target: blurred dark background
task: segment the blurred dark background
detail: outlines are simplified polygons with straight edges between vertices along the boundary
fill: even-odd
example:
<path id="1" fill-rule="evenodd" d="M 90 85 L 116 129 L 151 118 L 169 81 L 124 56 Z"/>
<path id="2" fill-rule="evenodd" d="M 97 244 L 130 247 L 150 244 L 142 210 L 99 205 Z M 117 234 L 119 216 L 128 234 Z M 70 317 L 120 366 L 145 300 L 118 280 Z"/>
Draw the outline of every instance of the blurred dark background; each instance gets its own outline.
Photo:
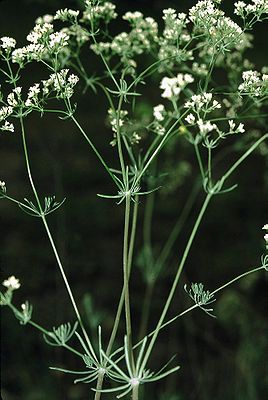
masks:
<path id="1" fill-rule="evenodd" d="M 57 194 L 57 199 L 68 198 L 63 207 L 48 219 L 75 295 L 89 330 L 101 324 L 105 333 L 111 329 L 122 283 L 121 265 L 123 209 L 109 200 L 97 199 L 96 193 L 108 193 L 111 188 L 105 172 L 73 125 L 50 115 L 42 118 L 34 114 L 27 121 L 30 155 L 38 188 L 43 196 Z M 177 362 L 182 366 L 178 374 L 145 389 L 145 399 L 178 400 L 257 400 L 266 398 L 268 390 L 268 368 L 267 364 L 268 344 L 267 294 L 268 278 L 263 272 L 247 278 L 219 294 L 215 309 L 218 319 L 209 318 L 199 310 L 189 314 L 161 334 L 150 367 L 154 370 L 175 353 Z M 240 169 L 233 179 L 240 182 L 238 190 L 215 198 L 210 206 L 188 259 L 182 282 L 202 282 L 212 290 L 233 277 L 259 264 L 260 256 L 264 250 L 261 227 L 267 222 L 267 206 L 268 190 L 267 161 L 257 151 Z M 42 225 L 38 219 L 31 218 L 7 201 L 0 201 L 1 245 L 0 257 L 2 280 L 13 274 L 21 280 L 22 287 L 15 295 L 15 303 L 20 304 L 27 298 L 34 306 L 33 319 L 50 329 L 66 321 L 74 321 L 74 315 Z M 91 398 L 88 385 L 74 385 L 72 377 L 49 371 L 48 366 L 61 366 L 72 369 L 83 369 L 83 365 L 62 349 L 49 347 L 43 340 L 41 335 L 29 326 L 21 327 L 8 308 L 1 310 L 1 378 L 3 400 L 82 400 Z M 153 243 L 156 248 L 162 245 L 179 213 L 193 182 L 197 169 L 193 155 L 188 151 L 186 161 L 183 148 L 175 147 L 175 153 L 170 150 L 174 164 L 184 162 L 186 172 L 182 174 L 183 186 L 163 188 L 156 196 L 157 204 L 153 219 Z M 1 0 L 0 5 L 0 36 L 12 36 L 22 45 L 36 18 L 44 14 L 53 14 L 58 8 L 77 7 L 80 1 L 46 0 Z M 20 134 L 0 136 L 0 179 L 5 181 L 15 198 L 32 197 L 25 170 Z M 106 118 L 107 105 L 102 97 L 89 92 L 80 101 L 78 112 L 79 120 L 109 162 L 113 162 L 114 153 L 108 145 L 111 132 L 103 123 Z M 181 254 L 202 199 L 201 194 L 189 218 L 186 230 L 176 243 L 173 253 L 155 291 L 149 327 L 154 326 L 173 278 L 176 262 Z M 181 11 L 187 10 L 195 1 L 165 1 L 124 0 L 116 2 L 119 14 L 129 10 L 141 10 L 144 14 L 160 20 L 162 8 L 173 7 Z M 254 49 L 248 55 L 258 67 L 267 64 L 266 40 L 267 24 L 260 24 L 255 31 Z M 145 287 L 138 268 L 134 268 L 131 290 L 134 295 L 134 333 L 137 333 Z M 181 283 L 169 314 L 174 315 L 190 304 Z M 138 227 L 137 250 L 142 243 L 142 227 Z M 145 199 L 141 197 L 141 211 L 143 216 Z M 24 79 L 31 81 L 31 74 Z M 139 262 L 135 256 L 134 266 Z M 103 399 L 112 398 L 104 394 Z"/>

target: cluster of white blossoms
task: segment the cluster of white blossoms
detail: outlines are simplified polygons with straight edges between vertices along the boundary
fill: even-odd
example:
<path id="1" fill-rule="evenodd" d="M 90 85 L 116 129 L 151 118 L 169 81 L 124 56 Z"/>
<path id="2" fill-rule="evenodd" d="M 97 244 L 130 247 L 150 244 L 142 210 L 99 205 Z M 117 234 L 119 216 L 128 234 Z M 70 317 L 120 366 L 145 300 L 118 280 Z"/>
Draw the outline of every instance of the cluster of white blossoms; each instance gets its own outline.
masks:
<path id="1" fill-rule="evenodd" d="M 187 15 L 184 13 L 177 13 L 175 9 L 170 8 L 168 9 L 164 9 L 163 12 L 163 19 L 165 22 L 165 27 L 163 33 L 163 37 L 167 39 L 177 40 L 182 30 L 186 25 L 189 21 L 187 19 Z"/>
<path id="2" fill-rule="evenodd" d="M 206 112 L 210 112 L 216 109 L 220 109 L 221 105 L 217 100 L 213 99 L 212 98 L 212 93 L 209 93 L 205 92 L 199 95 L 193 95 L 190 100 L 185 103 L 184 107 L 187 108 L 192 109 L 198 112 L 203 108 Z"/>
<path id="3" fill-rule="evenodd" d="M 163 13 L 164 29 L 162 35 L 158 40 L 160 46 L 158 54 L 158 57 L 161 62 L 159 66 L 159 72 L 167 71 L 172 69 L 176 63 L 183 59 L 183 60 L 187 60 L 192 59 L 192 50 L 187 49 L 185 44 L 191 40 L 191 37 L 188 32 L 186 28 L 189 21 L 185 13 L 177 13 L 173 8 L 163 9 Z"/>
<path id="4" fill-rule="evenodd" d="M 68 76 L 69 70 L 70 69 L 63 69 L 57 73 L 51 74 L 49 79 L 48 80 L 44 80 L 42 81 L 43 85 L 43 95 L 47 95 L 52 92 L 56 92 L 56 97 L 59 98 L 69 98 L 73 95 L 74 91 L 74 86 L 78 83 L 79 79 L 75 74 L 72 74 Z M 38 90 L 39 87 L 35 89 Z"/>
<path id="5" fill-rule="evenodd" d="M 21 95 L 22 87 L 17 87 L 13 89 L 11 93 L 8 94 L 7 98 L 7 102 L 9 105 L 10 106 L 14 108 L 15 107 L 21 104 Z"/>
<path id="6" fill-rule="evenodd" d="M 67 21 L 76 22 L 77 20 L 78 14 L 79 16 L 79 11 L 65 8 L 66 9 L 61 9 L 57 11 L 54 17 L 54 20 L 60 20 L 64 22 Z"/>
<path id="7" fill-rule="evenodd" d="M 45 14 L 45 15 L 38 17 L 35 22 L 36 24 L 41 25 L 47 23 L 52 23 L 54 19 L 54 16 L 50 14 Z"/>
<path id="8" fill-rule="evenodd" d="M 94 21 L 102 19 L 103 20 L 107 23 L 116 18 L 117 14 L 115 10 L 116 6 L 110 2 L 104 2 L 103 4 L 99 4 L 94 1 L 90 0 L 86 0 L 85 2 L 85 6 L 86 8 L 83 14 L 83 21 L 90 21 L 94 19 Z"/>
<path id="9" fill-rule="evenodd" d="M 177 76 L 173 78 L 165 77 L 161 80 L 160 87 L 163 91 L 162 95 L 160 95 L 164 98 L 170 99 L 177 98 L 183 89 L 189 84 L 195 81 L 191 74 L 186 74 L 178 73 L 178 75 Z"/>
<path id="10" fill-rule="evenodd" d="M 63 47 L 68 46 L 68 43 L 69 37 L 65 32 L 61 31 L 50 34 L 49 37 L 48 48 L 53 52 L 55 53 L 62 49 Z"/>
<path id="11" fill-rule="evenodd" d="M 160 104 L 156 106 L 153 109 L 153 115 L 157 121 L 161 121 L 160 122 L 164 120 L 165 116 L 166 113 L 165 108 L 163 104 Z"/>
<path id="12" fill-rule="evenodd" d="M 38 96 L 40 92 L 40 85 L 41 84 L 37 83 L 35 84 L 29 88 L 28 92 L 28 96 L 26 101 L 25 102 L 25 106 L 28 107 L 38 106 L 40 102 L 40 100 L 38 97 Z"/>
<path id="13" fill-rule="evenodd" d="M 192 72 L 198 76 L 202 77 L 207 75 L 208 71 L 208 66 L 206 64 L 202 63 L 200 64 L 196 62 L 193 62 L 192 67 Z"/>
<path id="14" fill-rule="evenodd" d="M 14 125 L 6 120 L 13 112 L 13 107 L 9 105 L 10 106 L 4 106 L 0 108 L 0 123 L 2 123 L 4 124 L 0 126 L 0 130 L 5 131 L 14 132 Z"/>
<path id="15" fill-rule="evenodd" d="M 221 104 L 217 100 L 213 99 L 212 93 L 203 92 L 205 93 L 198 95 L 193 95 L 190 100 L 186 102 L 185 107 L 191 111 L 184 120 L 191 126 L 197 126 L 201 137 L 206 137 L 207 134 L 213 131 L 218 132 L 218 138 L 214 140 L 214 144 L 218 143 L 219 139 L 224 138 L 229 135 L 243 133 L 245 133 L 244 124 L 240 123 L 237 126 L 232 119 L 228 121 L 229 128 L 227 132 L 223 132 L 215 123 L 207 119 L 208 114 L 212 112 L 217 109 L 221 109 Z"/>
<path id="16" fill-rule="evenodd" d="M 131 30 L 128 32 L 122 32 L 114 37 L 111 42 L 101 42 L 91 45 L 91 49 L 97 54 L 103 54 L 107 57 L 111 57 L 114 55 L 119 57 L 121 62 L 126 68 L 126 73 L 134 75 L 137 65 L 134 57 L 150 51 L 157 42 L 158 40 L 158 25 L 154 19 L 150 17 L 145 18 L 141 12 L 135 11 L 137 12 L 127 12 L 121 17 L 129 23 Z"/>
<path id="17" fill-rule="evenodd" d="M 247 4 L 243 1 L 239 1 L 234 4 L 235 8 L 234 13 L 242 17 L 243 18 L 247 17 L 250 14 L 255 14 L 258 18 L 260 21 L 260 17 L 264 14 L 268 14 L 268 1 L 266 0 L 252 0 L 252 4 Z"/>
<path id="18" fill-rule="evenodd" d="M 4 280 L 2 284 L 9 290 L 12 291 L 19 289 L 21 285 L 20 284 L 19 279 L 15 278 L 15 276 L 10 276 L 8 279 Z"/>
<path id="19" fill-rule="evenodd" d="M 264 234 L 264 239 L 266 244 L 266 248 L 268 251 L 268 224 L 265 224 L 262 229 L 266 231 L 265 236 Z"/>
<path id="20" fill-rule="evenodd" d="M 206 35 L 209 45 L 218 49 L 224 52 L 237 46 L 242 41 L 241 37 L 243 33 L 242 28 L 228 17 L 226 17 L 224 12 L 216 7 L 216 1 L 208 0 L 202 0 L 189 10 L 189 19 L 193 22 L 195 29 L 196 29 Z M 221 1 L 217 1 L 219 4 Z"/>
<path id="21" fill-rule="evenodd" d="M 242 75 L 243 82 L 239 85 L 238 89 L 241 94 L 245 94 L 250 95 L 255 97 L 259 97 L 266 94 L 268 91 L 268 74 L 262 74 L 262 75 L 258 72 L 256 71 L 251 70 L 247 71 L 244 71 Z"/>
<path id="22" fill-rule="evenodd" d="M 8 37 L 2 37 L 0 40 L 1 41 L 0 48 L 5 49 L 3 50 L 9 51 L 14 48 L 16 47 L 16 40 L 14 38 Z"/>
<path id="23" fill-rule="evenodd" d="M 112 131 L 116 133 L 118 128 L 119 126 L 119 128 L 123 126 L 125 122 L 125 118 L 128 114 L 128 111 L 124 110 L 120 110 L 119 118 L 118 119 L 117 114 L 111 107 L 108 111 L 108 115 L 110 124 L 112 128 Z"/>

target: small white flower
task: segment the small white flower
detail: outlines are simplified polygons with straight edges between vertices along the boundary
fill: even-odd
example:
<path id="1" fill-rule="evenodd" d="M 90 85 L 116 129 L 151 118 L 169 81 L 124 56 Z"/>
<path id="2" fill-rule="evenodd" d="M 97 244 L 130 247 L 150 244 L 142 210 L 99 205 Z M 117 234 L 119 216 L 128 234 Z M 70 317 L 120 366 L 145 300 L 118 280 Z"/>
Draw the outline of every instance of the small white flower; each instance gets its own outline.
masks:
<path id="1" fill-rule="evenodd" d="M 195 118 L 193 114 L 191 113 L 189 114 L 188 114 L 186 118 L 185 119 L 185 120 L 188 124 L 193 125 L 195 122 Z"/>
<path id="2" fill-rule="evenodd" d="M 6 185 L 4 181 L 0 181 L 0 189 L 2 192 L 6 192 Z"/>
<path id="3" fill-rule="evenodd" d="M 267 230 L 268 232 L 268 224 L 265 224 L 262 228 L 263 230 Z"/>
<path id="4" fill-rule="evenodd" d="M 159 105 L 154 107 L 153 112 L 153 114 L 156 120 L 161 121 L 165 120 L 164 119 L 164 115 L 163 115 L 165 111 L 165 109 L 164 105 L 160 104 Z"/>
<path id="5" fill-rule="evenodd" d="M 69 37 L 66 33 L 62 32 L 56 32 L 49 35 L 49 48 L 53 50 L 57 49 L 61 47 L 67 46 L 68 44 Z"/>
<path id="6" fill-rule="evenodd" d="M 19 279 L 15 278 L 15 276 L 10 276 L 8 279 L 3 281 L 3 286 L 7 287 L 8 289 L 13 290 L 19 289 L 21 285 L 20 286 Z"/>
<path id="7" fill-rule="evenodd" d="M 14 125 L 11 123 L 7 121 L 5 121 L 4 126 L 3 124 L 0 128 L 3 132 L 4 131 L 14 132 Z"/>
<path id="8" fill-rule="evenodd" d="M 233 120 L 229 120 L 228 122 L 229 124 L 230 131 L 234 131 L 235 125 L 235 124 Z"/>
<path id="9" fill-rule="evenodd" d="M 243 123 L 240 123 L 237 128 L 236 132 L 239 133 L 244 133 L 245 132 L 244 125 Z"/>
<path id="10" fill-rule="evenodd" d="M 213 130 L 217 129 L 217 126 L 209 121 L 204 121 L 201 119 L 200 118 L 197 122 L 197 124 L 199 128 L 201 134 L 204 135 L 205 135 Z"/>
<path id="11" fill-rule="evenodd" d="M 1 47 L 6 50 L 11 50 L 9 49 L 15 48 L 16 44 L 16 40 L 14 38 L 8 37 L 3 37 L 0 39 L 2 42 L 2 44 L 0 44 L 0 48 Z"/>
<path id="12" fill-rule="evenodd" d="M 161 96 L 165 98 L 171 99 L 173 97 L 177 97 L 187 84 L 191 83 L 194 81 L 193 77 L 189 74 L 183 74 L 179 73 L 176 77 L 173 78 L 165 77 L 161 80 L 160 87 L 160 89 L 163 89 L 164 91 Z"/>
<path id="13" fill-rule="evenodd" d="M 268 244 L 268 233 L 264 235 L 264 239 L 267 244 Z"/>

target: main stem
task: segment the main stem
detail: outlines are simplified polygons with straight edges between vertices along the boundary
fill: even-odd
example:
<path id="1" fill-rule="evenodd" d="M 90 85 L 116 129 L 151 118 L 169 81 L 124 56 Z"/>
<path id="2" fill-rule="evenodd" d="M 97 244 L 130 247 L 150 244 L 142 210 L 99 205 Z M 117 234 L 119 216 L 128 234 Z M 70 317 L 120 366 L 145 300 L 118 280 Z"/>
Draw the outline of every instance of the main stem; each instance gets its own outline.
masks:
<path id="1" fill-rule="evenodd" d="M 132 400 L 138 400 L 139 396 L 139 384 L 137 384 L 133 386 L 132 393 Z"/>
<path id="2" fill-rule="evenodd" d="M 132 225 L 130 241 L 128 256 L 128 271 L 129 275 L 130 275 L 132 264 L 132 260 L 135 240 L 136 234 L 137 219 L 138 213 L 138 205 L 139 205 L 137 196 L 136 196 L 133 213 Z M 117 310 L 115 319 L 112 332 L 109 341 L 106 352 L 106 355 L 109 356 L 111 352 L 118 328 L 123 307 L 124 303 L 124 297 L 125 295 L 124 290 L 124 286 L 123 286 L 118 307 Z"/>
<path id="3" fill-rule="evenodd" d="M 168 297 L 161 315 L 158 322 L 155 332 L 152 337 L 147 350 L 142 364 L 141 369 L 142 371 L 146 365 L 157 338 L 163 322 L 168 310 L 174 295 L 183 269 L 191 247 L 196 234 L 200 224 L 203 216 L 206 210 L 212 195 L 211 193 L 208 193 L 205 199 L 194 226 L 185 249 L 180 263 L 177 272 L 172 286 Z"/>
<path id="4" fill-rule="evenodd" d="M 128 251 L 129 253 L 128 244 L 129 232 L 130 210 L 130 194 L 126 195 L 125 206 L 125 212 L 124 233 L 123 256 L 123 266 L 124 288 L 124 297 L 125 307 L 126 329 L 127 339 L 128 345 L 128 349 L 129 357 L 132 363 L 133 363 L 132 337 L 131 316 L 130 306 L 129 285 L 129 280 L 128 257 Z"/>

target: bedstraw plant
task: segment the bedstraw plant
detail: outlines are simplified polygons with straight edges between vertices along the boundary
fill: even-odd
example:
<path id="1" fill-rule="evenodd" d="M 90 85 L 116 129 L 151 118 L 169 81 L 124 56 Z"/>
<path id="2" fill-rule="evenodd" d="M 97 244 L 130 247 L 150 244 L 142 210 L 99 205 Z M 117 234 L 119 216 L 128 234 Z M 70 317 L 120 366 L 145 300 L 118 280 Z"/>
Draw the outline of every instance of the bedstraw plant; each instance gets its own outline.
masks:
<path id="1" fill-rule="evenodd" d="M 141 386 L 164 379 L 170 374 L 179 374 L 180 365 L 173 365 L 174 356 L 163 366 L 149 366 L 152 352 L 157 352 L 158 336 L 161 330 L 196 308 L 215 318 L 213 308 L 219 291 L 250 274 L 268 271 L 268 224 L 264 224 L 264 248 L 260 264 L 210 291 L 201 283 L 193 283 L 183 288 L 194 304 L 169 320 L 167 314 L 175 295 L 194 240 L 210 204 L 218 195 L 226 195 L 238 187 L 230 182 L 230 178 L 253 152 L 261 148 L 263 156 L 267 156 L 268 131 L 264 130 L 268 100 L 268 66 L 258 72 L 244 54 L 252 46 L 254 25 L 268 19 L 268 0 L 253 0 L 247 4 L 241 1 L 234 4 L 233 20 L 222 11 L 220 0 L 200 0 L 186 13 L 179 13 L 173 8 L 164 9 L 161 23 L 138 12 L 126 12 L 122 17 L 127 26 L 126 31 L 113 35 L 113 23 L 118 17 L 114 3 L 98 0 L 85 0 L 83 10 L 61 9 L 54 15 L 45 15 L 38 18 L 23 47 L 17 47 L 16 39 L 6 36 L 0 39 L 1 74 L 0 111 L 1 140 L 4 144 L 5 135 L 20 135 L 29 183 L 29 197 L 22 199 L 13 197 L 12 182 L 4 183 L 5 177 L 1 176 L 0 189 L 1 201 L 9 201 L 30 216 L 39 218 L 50 245 L 74 310 L 75 322 L 47 329 L 32 318 L 33 306 L 26 300 L 20 307 L 13 303 L 14 294 L 20 287 L 20 281 L 11 274 L 3 282 L 4 289 L 1 293 L 1 305 L 9 308 L 22 325 L 28 324 L 40 332 L 48 345 L 62 347 L 80 359 L 85 367 L 75 372 L 71 365 L 50 367 L 74 376 L 74 382 L 88 384 L 89 399 L 130 397 L 134 400 L 142 398 Z M 31 113 L 55 114 L 64 121 L 69 120 L 99 161 L 113 187 L 113 193 L 98 193 L 99 201 L 115 202 L 124 209 L 122 256 L 123 286 L 109 341 L 104 344 L 101 326 L 97 327 L 98 341 L 97 346 L 85 326 L 58 250 L 47 216 L 63 206 L 64 200 L 52 194 L 42 199 L 38 189 L 38 177 L 34 175 L 28 145 L 29 118 Z M 154 251 L 150 235 L 152 210 L 159 190 L 165 191 L 166 182 L 159 157 L 170 144 L 188 147 L 195 156 L 199 172 L 192 185 L 193 189 L 169 237 L 158 254 Z M 77 103 L 72 99 L 75 92 L 81 95 L 81 102 L 87 96 L 103 93 L 107 100 L 107 117 L 112 131 L 107 145 L 113 153 L 113 165 L 109 165 L 77 117 Z M 148 332 L 148 316 L 155 286 L 173 250 L 174 244 L 194 205 L 197 196 L 203 196 L 203 201 L 183 252 L 174 271 L 173 281 L 154 330 Z M 141 273 L 147 288 L 139 337 L 133 337 L 131 305 L 135 294 L 130 289 L 131 271 L 141 264 Z M 160 104 L 152 104 L 149 118 L 142 118 L 137 111 L 140 103 L 152 86 Z M 36 62 L 42 69 L 42 79 L 28 87 L 23 86 L 24 73 Z M 101 67 L 96 71 L 82 60 L 85 49 L 88 56 L 99 60 Z M 144 224 L 144 242 L 140 250 L 135 245 L 137 226 Z M 218 167 L 218 157 L 227 146 L 236 158 L 223 158 L 221 170 Z M 118 327 L 125 323 L 123 338 L 118 333 Z M 115 344 L 121 341 L 121 346 L 115 349 Z M 146 213 L 139 212 L 144 205 Z"/>

